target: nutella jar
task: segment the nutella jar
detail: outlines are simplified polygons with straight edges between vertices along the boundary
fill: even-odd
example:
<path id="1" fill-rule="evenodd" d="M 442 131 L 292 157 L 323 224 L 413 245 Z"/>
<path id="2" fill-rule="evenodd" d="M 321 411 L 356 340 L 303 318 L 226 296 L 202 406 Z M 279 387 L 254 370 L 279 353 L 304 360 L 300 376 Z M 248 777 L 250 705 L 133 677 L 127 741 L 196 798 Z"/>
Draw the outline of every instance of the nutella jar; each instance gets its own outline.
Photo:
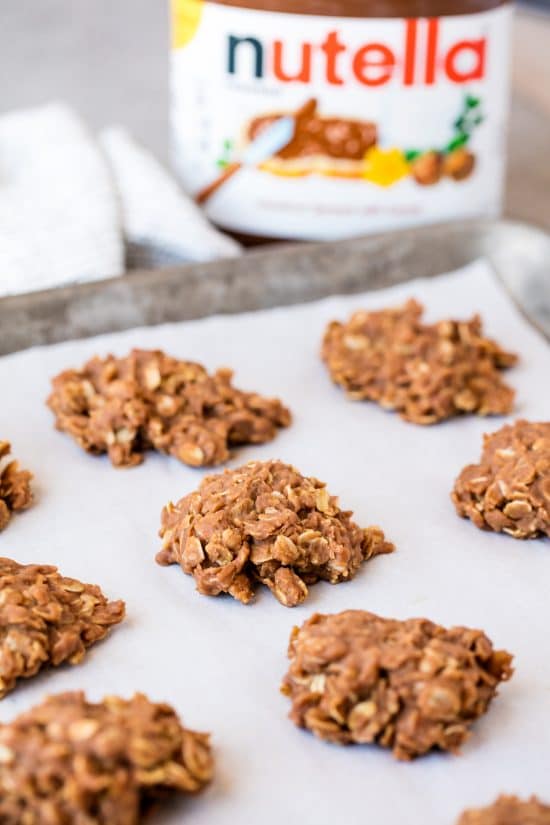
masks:
<path id="1" fill-rule="evenodd" d="M 172 111 L 176 164 L 183 183 L 219 227 L 239 235 L 304 240 L 340 238 L 437 221 L 498 214 L 501 206 L 509 87 L 509 54 L 510 4 L 499 0 L 173 0 Z"/>

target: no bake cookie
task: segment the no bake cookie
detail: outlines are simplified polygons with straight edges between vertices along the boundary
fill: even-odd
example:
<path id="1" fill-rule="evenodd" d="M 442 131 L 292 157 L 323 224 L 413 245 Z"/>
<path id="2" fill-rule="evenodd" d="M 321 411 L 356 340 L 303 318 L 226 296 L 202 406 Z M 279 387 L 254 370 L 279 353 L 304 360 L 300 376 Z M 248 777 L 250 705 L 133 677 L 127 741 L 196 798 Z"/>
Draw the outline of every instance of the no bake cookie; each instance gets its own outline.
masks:
<path id="1" fill-rule="evenodd" d="M 289 426 L 291 415 L 281 402 L 233 387 L 231 369 L 221 369 L 210 375 L 201 364 L 177 360 L 159 351 L 133 350 L 127 357 L 119 358 L 110 355 L 103 359 L 96 357 L 87 362 L 81 370 L 67 370 L 53 379 L 53 391 L 47 403 L 55 415 L 57 428 L 71 435 L 86 451 L 96 454 L 107 453 L 114 466 L 133 466 L 142 462 L 146 451 L 153 449 L 174 456 L 186 464 L 197 467 L 219 464 L 229 458 L 230 448 L 238 445 L 263 443 L 274 438 L 279 428 Z"/>
<path id="2" fill-rule="evenodd" d="M 291 607 L 302 603 L 308 594 L 308 586 L 322 579 L 334 583 L 345 581 L 354 577 L 362 563 L 376 555 L 394 550 L 378 527 L 361 528 L 352 521 L 350 512 L 341 510 L 335 497 L 331 496 L 322 482 L 302 475 L 293 467 L 278 461 L 250 462 L 238 469 L 207 477 L 195 492 L 164 508 L 160 534 L 163 539 L 163 547 L 156 560 L 162 564 L 178 563 L 187 574 L 193 575 L 199 592 L 211 596 L 227 593 L 246 604 L 253 600 L 255 583 L 265 584 L 283 605 Z"/>
<path id="3" fill-rule="evenodd" d="M 546 535 L 550 537 L 550 422 L 538 423 L 520 420 L 511 425 L 506 425 L 494 433 L 484 436 L 483 449 L 480 463 L 466 466 L 456 480 L 452 496 L 458 515 L 471 519 L 476 526 L 483 529 L 506 533 L 514 537 L 523 539 Z"/>
<path id="4" fill-rule="evenodd" d="M 31 487 L 32 474 L 28 471 L 20 469 L 17 461 L 13 461 L 2 467 L 0 465 L 0 532 L 7 526 L 11 518 L 12 513 L 27 509 L 32 503 L 33 497 Z M 0 462 L 11 453 L 11 445 L 6 441 L 0 441 Z"/>
<path id="5" fill-rule="evenodd" d="M 158 800 L 175 793 L 193 794 L 201 790 L 211 779 L 213 767 L 208 735 L 187 730 L 169 705 L 152 703 L 144 695 L 136 694 L 130 701 L 111 696 L 96 704 L 88 701 L 82 692 L 56 695 L 10 722 L 0 726 L 0 821 L 5 825 L 92 825 L 138 825 Z"/>
<path id="6" fill-rule="evenodd" d="M 315 615 L 292 632 L 289 649 L 290 668 L 283 682 L 282 691 L 293 702 L 290 717 L 296 725 L 308 729 L 320 738 L 339 744 L 374 743 L 391 749 L 397 758 L 407 761 L 435 749 L 456 752 L 468 736 L 472 723 L 485 712 L 496 693 L 498 684 L 512 676 L 511 655 L 504 651 L 495 651 L 490 641 L 481 631 L 459 627 L 447 629 L 425 619 L 395 620 L 382 618 L 366 611 L 352 610 L 333 615 Z"/>
<path id="7" fill-rule="evenodd" d="M 110 628 L 124 619 L 124 605 L 122 601 L 108 602 L 98 587 L 61 576 L 55 567 L 40 565 L 21 565 L 7 558 L 0 558 L 0 699 L 13 689 L 18 679 L 31 677 L 44 667 L 50 665 L 57 666 L 64 662 L 77 664 L 84 658 L 87 648 L 106 636 Z"/>
<path id="8" fill-rule="evenodd" d="M 483 336 L 481 319 L 476 315 L 468 321 L 445 320 L 434 324 L 422 323 L 423 306 L 415 300 L 409 300 L 403 306 L 371 312 L 358 311 L 345 323 L 334 321 L 327 327 L 322 347 L 322 355 L 333 381 L 342 387 L 350 399 L 374 401 L 386 409 L 397 411 L 403 419 L 418 424 L 430 424 L 464 413 L 491 415 L 509 413 L 513 405 L 514 391 L 502 381 L 500 371 L 516 364 L 517 356 L 502 349 L 497 343 Z"/>
<path id="9" fill-rule="evenodd" d="M 458 820 L 457 825 L 550 825 L 550 806 L 541 803 L 536 797 L 523 801 L 514 796 L 500 796 L 493 804 L 486 808 L 466 810 Z"/>

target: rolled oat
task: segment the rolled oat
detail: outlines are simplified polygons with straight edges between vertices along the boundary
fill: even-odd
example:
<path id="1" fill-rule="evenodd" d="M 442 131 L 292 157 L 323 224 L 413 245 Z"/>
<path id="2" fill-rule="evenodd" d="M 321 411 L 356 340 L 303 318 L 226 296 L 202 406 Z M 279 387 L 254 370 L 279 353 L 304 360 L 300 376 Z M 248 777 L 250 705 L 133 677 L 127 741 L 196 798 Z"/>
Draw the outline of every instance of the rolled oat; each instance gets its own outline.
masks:
<path id="1" fill-rule="evenodd" d="M 397 758 L 407 761 L 435 749 L 456 752 L 468 736 L 472 723 L 486 711 L 500 683 L 512 676 L 511 655 L 504 651 L 495 651 L 490 641 L 481 631 L 460 627 L 446 629 L 425 619 L 390 620 L 359 609 L 332 615 L 315 615 L 292 632 L 289 649 L 290 667 L 281 689 L 292 701 L 291 720 L 300 727 L 307 728 L 320 738 L 339 744 L 374 743 L 391 749 Z"/>
<path id="2" fill-rule="evenodd" d="M 106 636 L 111 626 L 120 622 L 124 617 L 124 605 L 122 601 L 108 602 L 98 587 L 61 576 L 55 567 L 40 565 L 21 565 L 7 558 L 0 558 L 0 699 L 13 689 L 19 678 L 29 678 L 48 665 L 57 666 L 64 662 L 76 664 L 83 660 L 87 648 Z"/>
<path id="3" fill-rule="evenodd" d="M 274 438 L 279 428 L 290 425 L 290 412 L 277 400 L 233 388 L 231 370 L 221 369 L 210 375 L 201 364 L 177 360 L 159 351 L 133 350 L 126 358 L 119 358 L 109 355 L 105 359 L 93 358 L 80 370 L 67 370 L 53 379 L 53 391 L 47 403 L 55 415 L 57 428 L 69 434 L 87 451 L 94 454 L 107 453 L 114 466 L 133 466 L 142 462 L 146 451 L 153 449 L 174 456 L 188 465 L 198 467 L 222 463 L 230 457 L 229 448 L 239 445 L 264 443 Z"/>
<path id="4" fill-rule="evenodd" d="M 322 355 L 333 381 L 342 387 L 350 399 L 374 401 L 386 409 L 397 411 L 403 419 L 418 424 L 431 424 L 460 414 L 475 413 L 482 415 L 506 414 L 512 409 L 515 392 L 502 381 L 500 371 L 516 364 L 517 356 L 502 349 L 496 342 L 483 337 L 481 319 L 477 315 L 468 321 L 445 320 L 429 325 L 422 322 L 423 306 L 413 299 L 400 307 L 371 312 L 356 311 L 346 323 L 333 321 L 327 328 L 322 347 Z"/>
<path id="5" fill-rule="evenodd" d="M 141 694 L 136 694 L 130 701 L 111 696 L 96 704 L 87 701 L 83 693 L 74 692 L 50 697 L 44 703 L 21 715 L 12 722 L 0 726 L 0 822 L 4 825 L 135 825 L 141 822 L 154 804 L 170 793 L 195 794 L 211 780 L 213 767 L 208 735 L 185 729 L 173 709 L 167 704 L 154 704 Z"/>
<path id="6" fill-rule="evenodd" d="M 253 599 L 255 582 L 265 583 L 282 605 L 291 607 L 302 603 L 308 594 L 308 586 L 322 579 L 334 584 L 354 577 L 363 561 L 394 549 L 378 527 L 359 528 L 351 519 L 351 512 L 340 510 L 337 499 L 329 494 L 324 484 L 316 479 L 304 477 L 293 467 L 279 461 L 249 462 L 241 468 L 205 478 L 197 490 L 163 509 L 161 533 L 163 548 L 156 558 L 160 564 L 178 563 L 186 573 L 194 576 L 199 592 L 208 596 L 228 593 L 246 605 Z"/>
<path id="7" fill-rule="evenodd" d="M 476 526 L 482 529 L 506 533 L 516 538 L 533 538 L 543 535 L 550 536 L 550 422 L 537 423 L 520 420 L 511 425 L 507 425 L 495 432 L 484 436 L 483 449 L 480 463 L 465 466 L 455 483 L 452 498 L 458 514 L 471 519 Z"/>

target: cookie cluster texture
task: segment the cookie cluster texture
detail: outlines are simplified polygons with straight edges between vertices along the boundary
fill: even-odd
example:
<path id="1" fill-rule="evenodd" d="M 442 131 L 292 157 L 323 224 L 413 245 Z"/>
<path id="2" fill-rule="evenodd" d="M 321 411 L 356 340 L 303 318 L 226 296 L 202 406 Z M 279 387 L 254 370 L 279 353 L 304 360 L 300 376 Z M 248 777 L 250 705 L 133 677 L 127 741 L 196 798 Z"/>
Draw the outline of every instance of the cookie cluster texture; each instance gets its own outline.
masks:
<path id="1" fill-rule="evenodd" d="M 322 347 L 322 355 L 333 381 L 342 387 L 350 399 L 374 401 L 387 410 L 395 410 L 403 419 L 416 424 L 432 424 L 460 414 L 475 413 L 482 415 L 506 414 L 512 410 L 515 392 L 503 382 L 500 372 L 516 363 L 517 356 L 504 350 L 495 342 L 483 336 L 481 319 L 477 315 L 468 321 L 444 320 L 434 324 L 422 323 L 423 306 L 414 300 L 410 300 L 401 307 L 371 312 L 358 311 L 345 323 L 334 321 L 327 327 Z"/>
<path id="2" fill-rule="evenodd" d="M 266 585 L 283 605 L 290 607 L 303 603 L 308 594 L 308 586 L 322 579 L 334 584 L 352 579 L 363 562 L 379 554 L 394 550 L 378 527 L 361 528 L 351 520 L 352 512 L 340 510 L 337 499 L 328 493 L 326 485 L 314 478 L 305 477 L 293 467 L 280 461 L 249 462 L 240 468 L 205 478 L 197 490 L 163 509 L 161 533 L 163 547 L 156 560 L 162 564 L 180 564 L 185 573 L 194 576 L 199 593 L 212 596 L 228 593 L 246 605 L 253 599 L 256 582 Z"/>
<path id="3" fill-rule="evenodd" d="M 484 436 L 483 449 L 480 463 L 466 466 L 457 479 L 451 496 L 459 515 L 471 519 L 476 526 L 482 529 L 503 532 L 520 539 L 550 536 L 550 422 L 538 423 L 520 420 L 511 425 L 506 425 L 496 432 Z"/>
<path id="4" fill-rule="evenodd" d="M 0 699 L 13 689 L 20 678 L 29 678 L 48 665 L 57 666 L 65 662 L 76 664 L 82 661 L 88 648 L 106 636 L 110 628 L 124 619 L 125 607 L 122 601 L 109 602 L 97 586 L 82 583 L 77 580 L 61 576 L 55 567 L 39 565 L 21 565 L 7 558 L 0 558 Z"/>
<path id="5" fill-rule="evenodd" d="M 472 723 L 485 712 L 496 693 L 498 684 L 512 676 L 511 655 L 504 651 L 495 651 L 490 641 L 481 631 L 460 627 L 446 629 L 425 619 L 397 620 L 382 618 L 366 611 L 352 610 L 333 615 L 316 614 L 291 634 L 289 650 L 290 667 L 281 689 L 292 701 L 290 718 L 296 725 L 308 729 L 321 739 L 340 744 L 374 743 L 391 749 L 398 759 L 409 760 L 435 749 L 456 752 L 468 736 Z"/>
<path id="6" fill-rule="evenodd" d="M 12 513 L 24 510 L 31 506 L 33 499 L 31 486 L 32 474 L 28 471 L 20 469 L 17 461 L 13 461 L 0 468 L 0 532 L 7 526 L 11 519 Z M 11 444 L 6 441 L 0 441 L 0 462 L 11 453 Z"/>
<path id="7" fill-rule="evenodd" d="M 47 403 L 55 415 L 57 428 L 69 434 L 87 451 L 94 454 L 107 453 L 113 465 L 120 467 L 134 466 L 142 462 L 146 451 L 153 450 L 172 455 L 186 464 L 196 467 L 220 464 L 230 458 L 230 449 L 238 445 L 264 443 L 274 438 L 279 428 L 288 426 L 292 417 L 280 401 L 236 389 L 232 384 L 232 370 L 221 369 L 210 375 L 201 364 L 174 359 L 160 351 L 133 350 L 127 357 L 92 358 L 81 370 L 67 370 L 53 379 L 53 390 Z"/>
<path id="8" fill-rule="evenodd" d="M 175 793 L 195 794 L 211 780 L 213 765 L 208 735 L 194 732 L 183 727 L 170 705 L 153 703 L 139 693 L 129 700 L 111 696 L 96 704 L 89 702 L 83 693 L 67 693 L 48 698 L 44 703 L 17 717 L 13 722 L 0 726 L 0 822 L 6 825 L 135 825 L 142 822 L 150 808 L 167 795 Z"/>
<path id="9" fill-rule="evenodd" d="M 550 825 L 550 806 L 541 803 L 536 797 L 532 797 L 528 800 L 524 801 L 514 796 L 506 796 L 502 795 L 492 805 L 479 809 L 471 809 L 464 812 L 458 820 L 457 825 Z"/>

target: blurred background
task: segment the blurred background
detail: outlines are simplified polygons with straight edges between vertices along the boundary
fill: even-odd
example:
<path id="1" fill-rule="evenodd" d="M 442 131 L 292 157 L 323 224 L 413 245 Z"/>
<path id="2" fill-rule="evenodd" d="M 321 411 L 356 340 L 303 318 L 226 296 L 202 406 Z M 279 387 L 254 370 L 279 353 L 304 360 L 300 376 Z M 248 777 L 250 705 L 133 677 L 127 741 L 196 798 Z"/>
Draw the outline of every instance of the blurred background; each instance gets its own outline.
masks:
<path id="1" fill-rule="evenodd" d="M 164 163 L 169 163 L 169 48 L 169 0 L 3 0 L 0 12 L 2 47 L 0 51 L 0 112 L 56 100 L 64 100 L 74 105 L 91 127 L 98 129 L 107 124 L 119 123 L 125 126 Z M 541 0 L 537 3 L 519 3 L 515 21 L 513 47 L 513 77 L 514 97 L 511 121 L 506 214 L 550 228 L 550 0 Z"/>

